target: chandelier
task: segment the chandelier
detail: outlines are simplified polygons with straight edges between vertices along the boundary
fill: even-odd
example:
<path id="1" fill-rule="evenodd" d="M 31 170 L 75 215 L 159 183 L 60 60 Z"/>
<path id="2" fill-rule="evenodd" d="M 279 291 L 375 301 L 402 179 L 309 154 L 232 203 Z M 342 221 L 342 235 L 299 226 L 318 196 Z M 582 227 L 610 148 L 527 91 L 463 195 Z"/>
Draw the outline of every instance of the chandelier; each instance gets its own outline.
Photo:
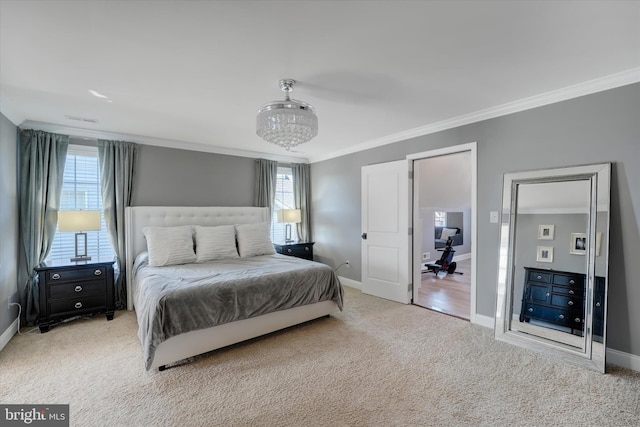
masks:
<path id="1" fill-rule="evenodd" d="M 281 90 L 285 92 L 285 100 L 271 102 L 262 106 L 258 112 L 256 123 L 256 134 L 268 142 L 275 144 L 288 150 L 300 144 L 307 142 L 316 136 L 318 132 L 318 121 L 314 111 L 314 107 L 309 104 L 289 98 L 296 81 L 291 79 L 281 79 L 279 83 Z"/>

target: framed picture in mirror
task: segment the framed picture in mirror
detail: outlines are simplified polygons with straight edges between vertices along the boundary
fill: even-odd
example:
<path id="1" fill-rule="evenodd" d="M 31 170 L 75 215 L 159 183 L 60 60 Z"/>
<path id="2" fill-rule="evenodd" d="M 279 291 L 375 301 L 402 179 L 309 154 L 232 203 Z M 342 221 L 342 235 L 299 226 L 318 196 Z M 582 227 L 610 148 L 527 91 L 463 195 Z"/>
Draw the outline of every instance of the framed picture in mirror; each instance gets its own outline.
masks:
<path id="1" fill-rule="evenodd" d="M 554 248 L 550 246 L 538 246 L 537 249 L 537 256 L 536 261 L 539 262 L 545 262 L 549 263 L 553 262 L 553 250 Z"/>
<path id="2" fill-rule="evenodd" d="M 538 230 L 538 240 L 553 240 L 554 238 L 554 232 L 555 226 L 553 225 L 539 225 Z"/>
<path id="3" fill-rule="evenodd" d="M 577 255 L 585 255 L 586 251 L 586 233 L 571 233 L 570 254 Z"/>

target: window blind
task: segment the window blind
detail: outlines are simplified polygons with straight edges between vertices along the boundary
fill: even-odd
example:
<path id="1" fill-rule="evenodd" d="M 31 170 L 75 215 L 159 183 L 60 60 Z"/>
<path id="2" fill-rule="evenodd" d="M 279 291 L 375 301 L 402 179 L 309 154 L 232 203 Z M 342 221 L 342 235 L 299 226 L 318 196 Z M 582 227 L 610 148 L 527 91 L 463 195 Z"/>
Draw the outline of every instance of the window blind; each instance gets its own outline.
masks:
<path id="1" fill-rule="evenodd" d="M 68 148 L 65 167 L 60 205 L 60 210 L 97 210 L 101 212 L 101 231 L 87 231 L 87 254 L 93 258 L 113 259 L 115 255 L 110 244 L 102 210 L 101 185 L 97 147 L 74 145 L 70 144 Z M 65 262 L 75 256 L 75 232 L 60 232 L 56 229 L 51 251 L 47 259 L 50 262 Z"/>
<path id="2" fill-rule="evenodd" d="M 278 166 L 275 195 L 275 201 L 272 218 L 271 231 L 272 242 L 276 243 L 285 241 L 285 228 L 286 224 L 277 222 L 277 212 L 281 209 L 296 209 L 293 190 L 293 182 L 292 167 Z M 296 224 L 291 224 L 291 237 L 294 241 L 298 240 L 297 228 Z"/>

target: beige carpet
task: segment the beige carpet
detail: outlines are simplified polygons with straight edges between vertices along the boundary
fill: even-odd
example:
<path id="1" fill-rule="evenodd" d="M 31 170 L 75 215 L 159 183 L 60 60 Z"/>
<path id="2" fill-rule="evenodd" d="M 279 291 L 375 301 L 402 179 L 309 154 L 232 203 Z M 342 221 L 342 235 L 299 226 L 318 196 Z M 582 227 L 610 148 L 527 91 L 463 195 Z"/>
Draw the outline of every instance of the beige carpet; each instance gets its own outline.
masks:
<path id="1" fill-rule="evenodd" d="M 117 312 L 114 320 L 108 323 L 103 316 L 65 323 L 45 334 L 29 333 L 14 337 L 0 354 L 0 399 L 2 403 L 69 403 L 72 426 L 511 426 L 636 426 L 640 424 L 640 373 L 609 367 L 606 376 L 560 363 L 494 340 L 492 331 L 452 317 L 363 295 L 358 291 L 346 287 L 346 310 L 340 314 L 202 356 L 161 373 L 144 371 L 135 317 L 132 312 Z"/>

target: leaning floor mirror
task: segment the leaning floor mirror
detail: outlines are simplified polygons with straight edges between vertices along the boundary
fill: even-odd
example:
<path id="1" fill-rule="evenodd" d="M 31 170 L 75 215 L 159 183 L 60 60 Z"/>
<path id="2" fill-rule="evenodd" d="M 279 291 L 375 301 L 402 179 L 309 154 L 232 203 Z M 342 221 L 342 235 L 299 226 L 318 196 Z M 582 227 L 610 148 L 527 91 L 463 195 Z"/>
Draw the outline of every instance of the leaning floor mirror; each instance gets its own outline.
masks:
<path id="1" fill-rule="evenodd" d="M 611 164 L 607 163 L 553 169 L 508 173 L 504 176 L 495 333 L 497 339 L 528 348 L 571 363 L 604 373 L 605 367 L 606 319 L 607 308 L 609 227 L 609 204 Z"/>

